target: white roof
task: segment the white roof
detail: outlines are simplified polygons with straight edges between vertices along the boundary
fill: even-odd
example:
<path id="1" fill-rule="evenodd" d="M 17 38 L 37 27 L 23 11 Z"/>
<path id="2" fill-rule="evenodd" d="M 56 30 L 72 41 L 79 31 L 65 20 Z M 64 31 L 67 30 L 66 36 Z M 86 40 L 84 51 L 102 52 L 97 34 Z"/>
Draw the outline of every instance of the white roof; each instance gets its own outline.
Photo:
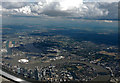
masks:
<path id="1" fill-rule="evenodd" d="M 29 60 L 25 59 L 21 59 L 19 60 L 18 61 L 18 62 L 25 63 L 29 62 Z"/>

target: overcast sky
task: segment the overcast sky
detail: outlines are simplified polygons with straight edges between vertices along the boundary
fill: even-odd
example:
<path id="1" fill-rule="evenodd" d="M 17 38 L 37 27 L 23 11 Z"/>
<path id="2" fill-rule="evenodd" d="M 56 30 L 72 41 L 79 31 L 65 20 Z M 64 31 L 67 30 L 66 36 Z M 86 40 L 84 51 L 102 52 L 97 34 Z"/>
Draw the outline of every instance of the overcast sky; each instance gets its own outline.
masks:
<path id="1" fill-rule="evenodd" d="M 40 17 L 41 16 L 47 18 L 54 17 L 63 17 L 75 19 L 81 19 L 79 18 L 90 19 L 118 19 L 118 1 L 120 0 L 4 0 L 4 1 L 0 7 L 1 8 L 3 8 L 3 15 L 6 16 L 36 16 Z M 34 3 L 31 3 L 32 2 Z"/>

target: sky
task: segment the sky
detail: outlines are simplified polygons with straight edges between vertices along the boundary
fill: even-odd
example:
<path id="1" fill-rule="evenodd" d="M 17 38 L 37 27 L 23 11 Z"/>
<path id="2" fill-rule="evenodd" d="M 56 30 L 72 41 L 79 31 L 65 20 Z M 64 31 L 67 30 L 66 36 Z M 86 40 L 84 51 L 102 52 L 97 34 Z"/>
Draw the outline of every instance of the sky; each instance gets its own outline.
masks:
<path id="1" fill-rule="evenodd" d="M 30 16 L 37 17 L 54 18 L 59 18 L 82 19 L 96 19 L 113 20 L 117 20 L 118 18 L 118 1 L 120 1 L 120 0 L 11 0 L 4 0 L 2 4 L 2 6 L 0 6 L 0 10 L 2 8 L 1 12 L 4 14 L 0 15 L 1 17 L 2 15 L 7 17 L 10 16 Z"/>

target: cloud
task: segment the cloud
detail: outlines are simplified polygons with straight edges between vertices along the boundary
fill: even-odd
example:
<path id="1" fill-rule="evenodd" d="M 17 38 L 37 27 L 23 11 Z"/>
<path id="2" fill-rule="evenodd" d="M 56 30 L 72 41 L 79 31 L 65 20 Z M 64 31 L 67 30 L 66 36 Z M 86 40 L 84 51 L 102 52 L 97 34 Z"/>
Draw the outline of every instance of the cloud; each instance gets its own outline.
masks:
<path id="1" fill-rule="evenodd" d="M 42 0 L 0 0 L 0 2 L 38 2 Z M 120 1 L 120 0 L 83 0 L 84 2 L 117 2 Z M 51 0 L 49 0 L 50 2 Z M 61 1 L 61 0 L 58 0 Z M 53 1 L 53 0 L 52 0 Z M 55 0 L 54 0 L 55 1 Z"/>
<path id="2" fill-rule="evenodd" d="M 120 0 L 84 0 L 84 2 L 110 2 L 108 3 L 115 2 L 119 2 Z"/>
<path id="3" fill-rule="evenodd" d="M 30 4 L 27 2 L 3 2 L 2 5 L 2 7 L 7 9 L 18 8 L 19 8 Z"/>
<path id="4" fill-rule="evenodd" d="M 29 3 L 22 3 L 24 2 L 20 3 L 21 2 L 17 3 L 13 3 L 15 2 L 9 3 L 11 4 L 7 3 L 7 2 L 3 4 L 10 4 L 9 5 L 2 6 L 4 7 L 3 14 L 8 15 L 16 15 L 20 16 L 18 15 L 29 16 L 40 16 L 42 15 L 50 17 L 62 17 L 79 18 L 96 19 L 117 19 L 118 15 L 117 10 L 118 5 L 117 1 L 116 3 L 111 2 L 113 3 L 101 2 L 83 2 L 83 0 L 75 0 L 77 1 L 71 0 L 40 0 L 39 2 Z"/>
<path id="5" fill-rule="evenodd" d="M 0 2 L 30 2 L 32 0 L 0 0 Z"/>

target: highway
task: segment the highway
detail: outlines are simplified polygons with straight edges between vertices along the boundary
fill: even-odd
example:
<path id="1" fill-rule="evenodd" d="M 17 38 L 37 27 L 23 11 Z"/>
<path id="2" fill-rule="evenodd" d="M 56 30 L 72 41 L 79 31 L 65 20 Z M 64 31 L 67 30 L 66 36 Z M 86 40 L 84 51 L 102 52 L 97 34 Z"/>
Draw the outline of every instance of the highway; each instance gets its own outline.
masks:
<path id="1" fill-rule="evenodd" d="M 5 72 L 0 69 L 0 75 L 1 75 L 15 82 L 22 83 L 31 83 L 22 79 L 9 74 Z"/>

